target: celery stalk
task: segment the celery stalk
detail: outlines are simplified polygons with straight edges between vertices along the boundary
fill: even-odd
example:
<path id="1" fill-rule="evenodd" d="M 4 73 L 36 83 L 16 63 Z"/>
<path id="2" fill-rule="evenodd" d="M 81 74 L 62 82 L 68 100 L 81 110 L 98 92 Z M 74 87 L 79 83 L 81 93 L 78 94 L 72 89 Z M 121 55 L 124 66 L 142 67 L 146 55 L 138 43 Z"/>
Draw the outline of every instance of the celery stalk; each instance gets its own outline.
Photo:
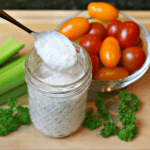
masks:
<path id="1" fill-rule="evenodd" d="M 27 55 L 22 56 L 24 57 L 20 57 L 20 58 L 5 66 L 1 68 L 0 69 L 0 95 L 24 83 L 25 83 L 25 60 L 27 56 Z"/>
<path id="2" fill-rule="evenodd" d="M 0 68 L 5 66 L 9 64 L 10 63 L 11 63 L 22 56 L 18 55 L 20 54 L 18 53 L 16 54 L 4 62 L 0 67 Z"/>
<path id="3" fill-rule="evenodd" d="M 2 105 L 2 104 L 7 102 L 9 98 L 13 97 L 17 97 L 27 92 L 27 87 L 26 83 L 23 84 L 5 93 L 1 95 L 0 96 L 0 105 Z"/>
<path id="4" fill-rule="evenodd" d="M 0 66 L 2 64 L 7 60 L 17 53 L 18 51 L 24 47 L 24 44 L 23 43 L 19 43 L 11 37 L 7 38 L 4 42 L 4 43 L 1 44 L 0 47 Z"/>

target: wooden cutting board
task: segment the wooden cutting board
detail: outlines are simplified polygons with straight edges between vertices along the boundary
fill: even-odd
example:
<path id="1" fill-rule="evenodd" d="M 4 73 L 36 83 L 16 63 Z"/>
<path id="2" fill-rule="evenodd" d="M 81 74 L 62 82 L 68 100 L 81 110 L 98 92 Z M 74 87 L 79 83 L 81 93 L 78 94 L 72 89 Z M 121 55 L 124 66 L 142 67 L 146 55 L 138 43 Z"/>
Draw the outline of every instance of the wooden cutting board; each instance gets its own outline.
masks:
<path id="1" fill-rule="evenodd" d="M 5 137 L 0 137 L 0 149 L 150 149 L 150 68 L 143 77 L 126 88 L 130 92 L 135 93 L 141 100 L 141 108 L 136 115 L 137 119 L 136 123 L 138 127 L 139 133 L 138 137 L 132 140 L 133 141 L 126 142 L 119 140 L 117 136 L 113 136 L 108 138 L 103 138 L 99 135 L 101 127 L 93 131 L 90 131 L 81 127 L 77 132 L 70 136 L 65 138 L 59 139 L 48 137 L 44 135 L 35 128 L 33 124 L 29 126 L 22 126 L 16 131 L 12 133 Z M 31 29 L 35 31 L 39 32 L 47 30 L 54 30 L 57 26 L 64 18 L 73 13 L 78 12 L 76 11 L 24 11 L 20 11 L 22 10 L 17 11 L 7 10 L 6 12 Z M 25 47 L 20 51 L 20 55 L 27 53 L 33 48 L 34 42 L 34 38 L 27 33 L 15 26 L 0 18 L 0 43 L 1 43 L 10 36 L 16 39 L 17 41 L 25 43 Z M 125 13 L 134 17 L 144 25 L 150 33 L 150 11 L 122 11 Z M 28 101 L 27 94 L 25 94 L 19 97 L 19 103 L 21 104 L 28 105 Z M 87 107 L 91 107 L 95 108 L 94 106 L 94 102 L 88 102 Z"/>

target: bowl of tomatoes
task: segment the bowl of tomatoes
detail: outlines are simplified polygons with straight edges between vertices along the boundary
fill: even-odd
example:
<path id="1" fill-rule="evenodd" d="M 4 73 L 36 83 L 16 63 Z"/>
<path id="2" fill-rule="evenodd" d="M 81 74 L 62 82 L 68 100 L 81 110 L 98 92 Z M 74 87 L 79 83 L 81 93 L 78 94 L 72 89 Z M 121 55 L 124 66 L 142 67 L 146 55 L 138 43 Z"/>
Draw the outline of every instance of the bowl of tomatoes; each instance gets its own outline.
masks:
<path id="1" fill-rule="evenodd" d="M 70 39 L 70 40 L 79 44 L 88 52 L 92 62 L 93 71 L 92 69 L 93 79 L 89 88 L 93 91 L 98 90 L 104 92 L 108 92 L 124 88 L 137 80 L 145 74 L 149 67 L 150 53 L 150 36 L 148 32 L 144 26 L 138 21 L 132 17 L 123 13 L 119 11 L 117 16 L 115 16 L 115 11 L 111 14 L 104 12 L 104 14 L 101 14 L 102 19 L 99 19 L 97 13 L 89 12 L 89 7 L 88 10 L 79 11 L 71 15 L 66 18 L 57 26 L 56 31 L 60 32 Z M 110 15 L 114 15 L 109 17 L 103 17 L 105 14 Z"/>

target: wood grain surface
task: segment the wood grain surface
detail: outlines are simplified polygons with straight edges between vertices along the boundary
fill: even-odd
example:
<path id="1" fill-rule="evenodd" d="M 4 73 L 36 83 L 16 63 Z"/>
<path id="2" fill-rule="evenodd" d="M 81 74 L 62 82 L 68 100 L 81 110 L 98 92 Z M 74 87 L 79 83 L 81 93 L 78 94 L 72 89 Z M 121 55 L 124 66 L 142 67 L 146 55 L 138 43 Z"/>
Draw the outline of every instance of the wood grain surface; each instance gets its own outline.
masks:
<path id="1" fill-rule="evenodd" d="M 29 126 L 22 126 L 16 131 L 12 133 L 5 137 L 0 137 L 0 149 L 93 149 L 150 149 L 150 68 L 145 74 L 145 75 L 135 82 L 126 88 L 130 92 L 135 93 L 141 100 L 141 108 L 136 114 L 137 119 L 136 123 L 138 127 L 139 133 L 138 137 L 128 142 L 124 142 L 119 140 L 117 136 L 113 136 L 108 138 L 103 138 L 99 135 L 101 127 L 93 131 L 90 131 L 81 127 L 77 132 L 70 136 L 65 138 L 59 139 L 48 137 L 44 135 L 35 128 L 33 124 Z M 78 12 L 76 11 L 24 11 L 20 11 L 22 10 L 17 11 L 7 10 L 6 12 L 31 29 L 35 31 L 39 32 L 47 30 L 54 30 L 57 26 L 64 18 L 73 13 Z M 25 47 L 19 52 L 21 56 L 22 55 L 29 52 L 33 48 L 34 42 L 34 38 L 30 35 L 24 31 L 15 26 L 0 18 L 0 43 L 1 43 L 10 36 L 16 39 L 17 41 L 25 43 Z M 134 17 L 145 26 L 150 34 L 150 11 L 122 11 L 125 13 Z M 27 94 L 25 94 L 19 97 L 19 103 L 27 105 L 28 101 Z M 88 102 L 86 107 L 94 107 L 94 102 Z M 5 105 L 0 106 L 5 108 Z"/>

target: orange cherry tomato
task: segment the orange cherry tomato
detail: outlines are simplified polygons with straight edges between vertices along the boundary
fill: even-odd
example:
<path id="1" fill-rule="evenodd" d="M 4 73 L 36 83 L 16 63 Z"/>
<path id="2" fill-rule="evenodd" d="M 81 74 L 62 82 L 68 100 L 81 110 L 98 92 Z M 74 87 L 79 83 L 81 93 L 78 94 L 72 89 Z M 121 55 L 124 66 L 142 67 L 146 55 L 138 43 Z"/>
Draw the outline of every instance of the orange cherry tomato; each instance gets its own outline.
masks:
<path id="1" fill-rule="evenodd" d="M 89 16 L 93 18 L 99 19 L 99 20 L 107 22 L 118 18 L 118 10 L 112 5 L 108 3 L 104 2 L 91 2 L 90 4 L 89 2 L 88 8 L 87 6 Z"/>
<path id="2" fill-rule="evenodd" d="M 68 38 L 72 41 L 76 40 L 88 32 L 90 25 L 89 21 L 87 21 L 89 20 L 83 17 L 77 17 L 75 18 L 70 19 L 67 21 L 60 27 L 59 32 L 66 36 Z"/>
<path id="3" fill-rule="evenodd" d="M 99 69 L 99 58 L 95 55 L 91 53 L 89 53 L 92 63 L 92 72 L 93 76 L 96 74 Z"/>
<path id="4" fill-rule="evenodd" d="M 100 56 L 100 59 L 104 66 L 109 67 L 107 68 L 111 68 L 116 67 L 119 62 L 121 58 L 121 48 L 120 48 L 118 40 L 114 37 L 107 37 L 103 42 L 99 52 Z"/>
<path id="5" fill-rule="evenodd" d="M 129 73 L 126 69 L 122 67 L 118 67 L 110 68 L 102 67 L 104 68 L 100 68 L 97 73 L 94 77 L 95 80 L 105 80 L 103 81 L 114 80 L 121 79 L 126 77 L 130 74 Z"/>

